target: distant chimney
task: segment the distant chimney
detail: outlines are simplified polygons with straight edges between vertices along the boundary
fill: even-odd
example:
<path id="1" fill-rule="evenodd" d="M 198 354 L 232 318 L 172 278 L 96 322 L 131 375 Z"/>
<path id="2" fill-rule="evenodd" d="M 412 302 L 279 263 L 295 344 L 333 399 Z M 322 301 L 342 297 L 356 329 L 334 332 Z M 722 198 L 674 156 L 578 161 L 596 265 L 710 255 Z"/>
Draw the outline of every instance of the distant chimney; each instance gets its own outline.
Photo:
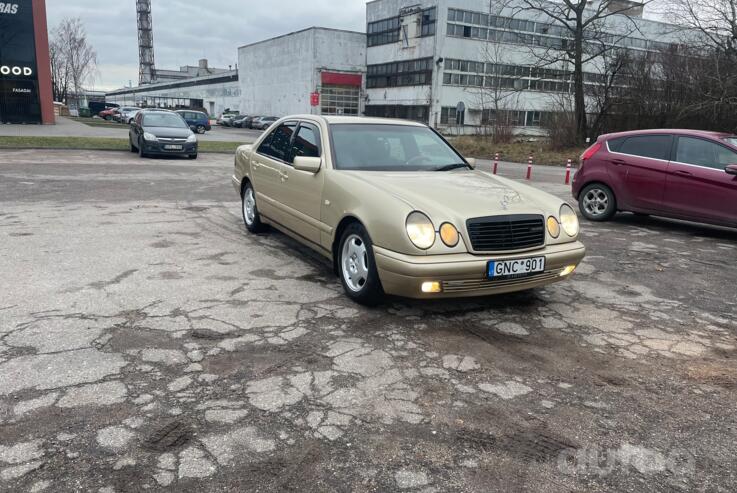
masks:
<path id="1" fill-rule="evenodd" d="M 200 59 L 199 62 L 199 68 L 202 69 L 208 69 L 208 60 L 206 59 Z"/>

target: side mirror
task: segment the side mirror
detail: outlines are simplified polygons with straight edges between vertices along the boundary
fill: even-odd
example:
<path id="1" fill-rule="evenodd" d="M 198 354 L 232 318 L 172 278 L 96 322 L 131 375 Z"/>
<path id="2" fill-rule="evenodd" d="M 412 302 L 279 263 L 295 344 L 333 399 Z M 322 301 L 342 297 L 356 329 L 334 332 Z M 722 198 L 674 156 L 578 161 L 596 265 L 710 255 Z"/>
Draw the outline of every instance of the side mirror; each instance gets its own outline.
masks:
<path id="1" fill-rule="evenodd" d="M 737 164 L 732 164 L 734 165 L 729 165 L 725 168 L 725 172 L 728 174 L 733 175 L 737 175 Z"/>
<path id="2" fill-rule="evenodd" d="M 477 165 L 477 161 L 476 158 L 465 158 L 466 162 L 470 165 L 472 169 L 476 169 Z"/>
<path id="3" fill-rule="evenodd" d="M 313 157 L 298 156 L 294 158 L 293 165 L 296 170 L 303 171 L 315 174 L 320 170 L 322 161 L 321 158 Z"/>

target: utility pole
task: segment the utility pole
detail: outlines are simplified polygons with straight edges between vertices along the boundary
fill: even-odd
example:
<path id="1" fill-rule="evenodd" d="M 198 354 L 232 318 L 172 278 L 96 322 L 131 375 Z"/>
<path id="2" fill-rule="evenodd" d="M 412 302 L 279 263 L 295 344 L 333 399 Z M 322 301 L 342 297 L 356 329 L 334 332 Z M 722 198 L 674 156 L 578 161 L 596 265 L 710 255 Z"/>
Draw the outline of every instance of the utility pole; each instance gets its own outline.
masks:
<path id="1" fill-rule="evenodd" d="M 139 85 L 154 83 L 156 79 L 154 57 L 154 51 L 151 0 L 136 0 L 139 50 Z"/>

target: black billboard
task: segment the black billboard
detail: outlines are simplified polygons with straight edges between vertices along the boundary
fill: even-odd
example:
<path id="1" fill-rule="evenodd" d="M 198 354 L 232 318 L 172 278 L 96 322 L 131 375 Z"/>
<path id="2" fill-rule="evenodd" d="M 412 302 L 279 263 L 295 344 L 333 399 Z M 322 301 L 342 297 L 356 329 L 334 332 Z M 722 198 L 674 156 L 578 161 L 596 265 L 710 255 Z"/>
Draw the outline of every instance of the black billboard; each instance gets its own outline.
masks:
<path id="1" fill-rule="evenodd" d="M 32 0 L 11 0 L 10 2 L 0 1 L 0 123 L 41 123 L 41 112 L 38 90 L 38 81 Z"/>

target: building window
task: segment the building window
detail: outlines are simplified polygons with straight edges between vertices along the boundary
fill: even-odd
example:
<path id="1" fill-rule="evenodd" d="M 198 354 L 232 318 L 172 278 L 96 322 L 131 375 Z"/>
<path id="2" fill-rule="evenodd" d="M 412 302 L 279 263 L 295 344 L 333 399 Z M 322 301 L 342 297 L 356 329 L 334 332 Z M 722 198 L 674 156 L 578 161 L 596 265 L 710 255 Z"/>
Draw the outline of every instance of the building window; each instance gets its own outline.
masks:
<path id="1" fill-rule="evenodd" d="M 562 26 L 514 18 L 497 16 L 491 16 L 487 14 L 450 8 L 448 12 L 447 36 L 486 40 L 503 43 L 541 46 L 556 49 L 565 49 L 568 44 L 568 30 Z M 620 35 L 603 33 L 607 45 L 612 45 L 639 50 L 658 51 L 668 49 L 672 44 L 632 37 L 621 37 Z"/>
<path id="2" fill-rule="evenodd" d="M 458 117 L 457 109 L 454 107 L 442 107 L 441 114 L 440 123 L 444 125 L 458 125 L 458 120 L 457 115 Z"/>
<path id="3" fill-rule="evenodd" d="M 400 29 L 401 25 L 399 16 L 369 23 L 367 27 L 367 45 L 370 47 L 399 42 L 400 37 Z"/>
<path id="4" fill-rule="evenodd" d="M 420 59 L 367 66 L 367 76 L 366 80 L 367 88 L 378 88 L 423 85 L 430 85 L 432 78 L 432 58 L 425 58 Z"/>
<path id="5" fill-rule="evenodd" d="M 429 106 L 411 105 L 368 105 L 365 111 L 366 116 L 386 118 L 396 118 L 416 121 L 427 124 L 429 121 Z"/>
<path id="6" fill-rule="evenodd" d="M 421 37 L 430 36 L 434 36 L 436 32 L 437 9 L 434 7 L 427 9 L 422 12 L 421 33 Z"/>

